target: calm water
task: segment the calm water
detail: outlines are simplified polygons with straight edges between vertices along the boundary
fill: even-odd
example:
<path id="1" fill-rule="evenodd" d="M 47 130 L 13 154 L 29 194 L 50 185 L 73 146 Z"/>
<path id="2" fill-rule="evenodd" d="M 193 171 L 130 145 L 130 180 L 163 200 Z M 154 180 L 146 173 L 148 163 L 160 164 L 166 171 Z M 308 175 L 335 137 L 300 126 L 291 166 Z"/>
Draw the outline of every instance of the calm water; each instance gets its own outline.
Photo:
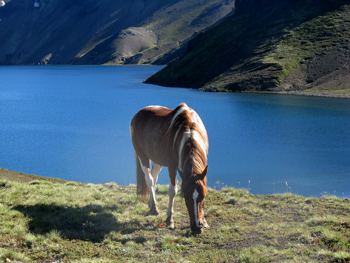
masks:
<path id="1" fill-rule="evenodd" d="M 205 93 L 193 90 L 160 87 L 151 85 L 141 84 L 143 80 L 161 68 L 154 66 L 118 66 L 114 67 L 92 66 L 30 66 L 26 67 L 0 67 L 0 167 L 23 172 L 84 182 L 100 183 L 115 182 L 124 186 L 136 182 L 133 150 L 129 136 L 129 123 L 134 114 L 143 107 L 149 105 L 163 105 L 173 108 L 183 101 L 198 112 L 207 128 L 210 140 L 208 181 L 210 186 L 221 185 L 249 188 L 252 193 L 263 194 L 291 192 L 308 196 L 318 196 L 325 193 L 346 197 L 350 197 L 350 100 L 291 96 Z M 159 183 L 168 184 L 167 172 L 164 168 L 160 175 Z"/>

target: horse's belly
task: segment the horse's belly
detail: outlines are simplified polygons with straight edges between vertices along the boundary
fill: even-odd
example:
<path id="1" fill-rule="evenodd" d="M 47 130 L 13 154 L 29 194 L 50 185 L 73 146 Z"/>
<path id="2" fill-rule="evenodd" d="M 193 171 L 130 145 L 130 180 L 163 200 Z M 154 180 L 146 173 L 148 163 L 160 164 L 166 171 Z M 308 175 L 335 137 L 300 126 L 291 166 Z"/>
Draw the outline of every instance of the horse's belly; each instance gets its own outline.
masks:
<path id="1" fill-rule="evenodd" d="M 172 158 L 172 154 L 166 151 L 168 150 L 166 149 L 162 148 L 164 149 L 153 149 L 149 151 L 146 150 L 146 155 L 147 153 L 148 158 L 159 165 L 168 167 L 172 165 L 172 162 L 174 162 L 174 158 Z"/>

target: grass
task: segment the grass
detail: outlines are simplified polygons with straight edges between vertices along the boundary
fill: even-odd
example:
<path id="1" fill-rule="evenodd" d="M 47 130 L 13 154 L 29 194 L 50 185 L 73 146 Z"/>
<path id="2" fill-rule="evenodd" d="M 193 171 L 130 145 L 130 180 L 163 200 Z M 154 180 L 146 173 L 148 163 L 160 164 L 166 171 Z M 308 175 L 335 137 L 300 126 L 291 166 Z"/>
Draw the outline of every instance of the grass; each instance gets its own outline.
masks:
<path id="1" fill-rule="evenodd" d="M 247 190 L 222 187 L 210 189 L 205 208 L 207 220 L 210 226 L 200 235 L 192 235 L 189 229 L 189 220 L 183 199 L 178 195 L 175 202 L 175 230 L 169 230 L 164 223 L 168 199 L 166 186 L 157 186 L 157 198 L 161 214 L 157 216 L 147 215 L 148 207 L 137 199 L 135 186 L 131 185 L 126 187 L 112 183 L 101 185 L 77 183 L 73 182 L 44 180 L 40 177 L 25 181 L 5 179 L 3 175 L 5 170 L 0 172 L 0 262 L 350 262 L 350 200 L 329 196 L 318 198 L 306 198 L 289 193 L 263 196 L 249 194 Z M 17 173 L 6 171 L 13 174 L 15 179 Z"/>
<path id="2" fill-rule="evenodd" d="M 275 64 L 283 70 L 278 75 L 277 81 L 280 82 L 286 77 L 302 63 L 335 47 L 346 45 L 350 40 L 350 33 L 349 29 L 350 25 L 350 5 L 345 5 L 337 10 L 335 10 L 324 14 L 304 23 L 287 33 L 283 38 L 283 39 L 274 44 L 271 52 L 264 57 L 261 61 L 264 64 Z"/>
<path id="3" fill-rule="evenodd" d="M 214 7 L 217 5 L 223 4 L 221 0 L 196 0 L 198 1 L 181 2 L 167 7 L 155 14 L 153 18 L 143 26 L 150 29 L 155 29 L 157 33 L 159 38 L 158 43 L 160 46 L 168 44 L 174 42 L 182 41 L 190 37 L 196 31 L 201 31 L 205 27 L 209 25 L 208 23 L 204 23 L 199 25 L 194 25 L 193 22 L 199 17 L 204 14 L 205 16 L 205 11 Z M 187 10 L 180 13 L 179 10 Z"/>
<path id="4" fill-rule="evenodd" d="M 274 91 L 302 92 L 312 95 L 323 95 L 343 97 L 349 96 L 349 84 L 346 77 L 347 59 L 346 61 L 350 38 L 350 5 L 344 1 L 311 1 L 297 2 L 275 1 L 269 5 L 256 6 L 246 10 L 237 8 L 236 14 L 225 19 L 214 27 L 205 31 L 190 41 L 186 53 L 157 73 L 149 78 L 145 82 L 166 86 L 197 88 L 206 91 L 216 91 L 257 92 Z M 340 64 L 335 66 L 334 60 Z"/>
<path id="5" fill-rule="evenodd" d="M 333 95 L 339 97 L 350 97 L 350 89 L 346 87 L 343 88 L 329 89 L 310 88 L 312 89 L 303 90 L 306 95 L 311 94 L 331 95 Z"/>

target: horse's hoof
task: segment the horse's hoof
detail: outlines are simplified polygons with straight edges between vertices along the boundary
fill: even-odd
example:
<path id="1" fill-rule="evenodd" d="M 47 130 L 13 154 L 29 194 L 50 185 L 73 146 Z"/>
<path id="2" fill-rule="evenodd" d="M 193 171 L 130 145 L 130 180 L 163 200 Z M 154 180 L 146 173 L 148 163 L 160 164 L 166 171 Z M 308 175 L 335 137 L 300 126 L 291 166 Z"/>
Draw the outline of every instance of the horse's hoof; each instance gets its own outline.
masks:
<path id="1" fill-rule="evenodd" d="M 171 216 L 168 216 L 165 222 L 168 228 L 173 229 L 175 228 L 174 223 L 174 221 Z"/>
<path id="2" fill-rule="evenodd" d="M 149 215 L 159 215 L 159 211 L 157 207 L 152 207 L 150 210 Z"/>
<path id="3" fill-rule="evenodd" d="M 197 235 L 201 234 L 203 231 L 203 226 L 198 227 L 196 226 L 192 226 L 191 228 L 192 234 Z"/>
<path id="4" fill-rule="evenodd" d="M 209 228 L 209 226 L 206 220 L 204 218 L 203 223 L 203 227 L 205 228 Z"/>

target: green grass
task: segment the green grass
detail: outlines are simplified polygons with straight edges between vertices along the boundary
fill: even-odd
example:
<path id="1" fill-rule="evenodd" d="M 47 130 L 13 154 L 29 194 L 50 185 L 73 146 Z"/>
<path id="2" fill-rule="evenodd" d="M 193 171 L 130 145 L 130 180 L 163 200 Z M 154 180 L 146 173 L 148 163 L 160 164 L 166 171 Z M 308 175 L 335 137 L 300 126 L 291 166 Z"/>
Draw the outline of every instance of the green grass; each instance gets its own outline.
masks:
<path id="1" fill-rule="evenodd" d="M 350 200 L 329 196 L 318 198 L 306 198 L 289 193 L 263 196 L 249 194 L 248 190 L 228 188 L 221 185 L 216 189 L 210 189 L 205 208 L 206 217 L 210 227 L 200 235 L 193 235 L 189 228 L 189 220 L 183 199 L 178 195 L 175 202 L 175 230 L 169 230 L 164 223 L 168 199 L 166 186 L 157 186 L 157 199 L 160 210 L 160 216 L 149 216 L 147 205 L 137 200 L 136 187 L 132 185 L 125 187 L 112 183 L 100 185 L 39 179 L 23 182 L 4 179 L 0 172 L 0 262 L 193 262 L 348 262 L 350 258 Z"/>
<path id="2" fill-rule="evenodd" d="M 345 5 L 341 8 L 324 14 L 304 23 L 290 31 L 279 41 L 272 45 L 272 51 L 267 54 L 261 59 L 261 63 L 266 64 L 275 64 L 283 70 L 278 74 L 277 83 L 278 84 L 302 63 L 335 47 L 347 44 L 350 40 L 350 5 Z"/>
<path id="3" fill-rule="evenodd" d="M 161 12 L 156 13 L 153 18 L 144 25 L 144 27 L 151 29 L 155 28 L 159 38 L 158 42 L 159 46 L 168 44 L 173 42 L 182 41 L 190 37 L 195 31 L 199 31 L 210 24 L 196 25 L 192 25 L 192 22 L 198 17 L 203 14 L 205 14 L 205 10 L 209 9 L 215 6 L 215 5 L 222 4 L 222 0 L 198 0 L 195 2 L 181 2 L 167 7 Z M 186 10 L 186 12 L 179 13 L 179 10 Z"/>
<path id="4" fill-rule="evenodd" d="M 346 97 L 344 96 L 350 97 L 350 89 L 347 87 L 343 87 L 345 88 L 327 89 L 312 88 L 310 89 L 304 90 L 304 92 L 306 95 L 311 94 L 331 95 L 329 96 L 333 95 L 339 97 Z"/>
<path id="5" fill-rule="evenodd" d="M 205 31 L 190 41 L 187 52 L 163 69 L 145 81 L 149 83 L 167 86 L 197 88 L 205 91 L 236 92 L 291 92 L 306 93 L 310 95 L 322 95 L 342 97 L 349 96 L 349 86 L 346 76 L 346 54 L 350 41 L 350 4 L 340 1 L 319 1 L 320 3 L 309 1 L 290 3 L 290 7 L 286 8 L 283 1 L 276 1 L 270 5 L 262 6 L 257 10 L 249 8 L 225 19 L 214 27 Z M 332 64 L 332 56 L 339 62 L 339 67 Z M 337 77 L 331 78 L 333 73 Z"/>

